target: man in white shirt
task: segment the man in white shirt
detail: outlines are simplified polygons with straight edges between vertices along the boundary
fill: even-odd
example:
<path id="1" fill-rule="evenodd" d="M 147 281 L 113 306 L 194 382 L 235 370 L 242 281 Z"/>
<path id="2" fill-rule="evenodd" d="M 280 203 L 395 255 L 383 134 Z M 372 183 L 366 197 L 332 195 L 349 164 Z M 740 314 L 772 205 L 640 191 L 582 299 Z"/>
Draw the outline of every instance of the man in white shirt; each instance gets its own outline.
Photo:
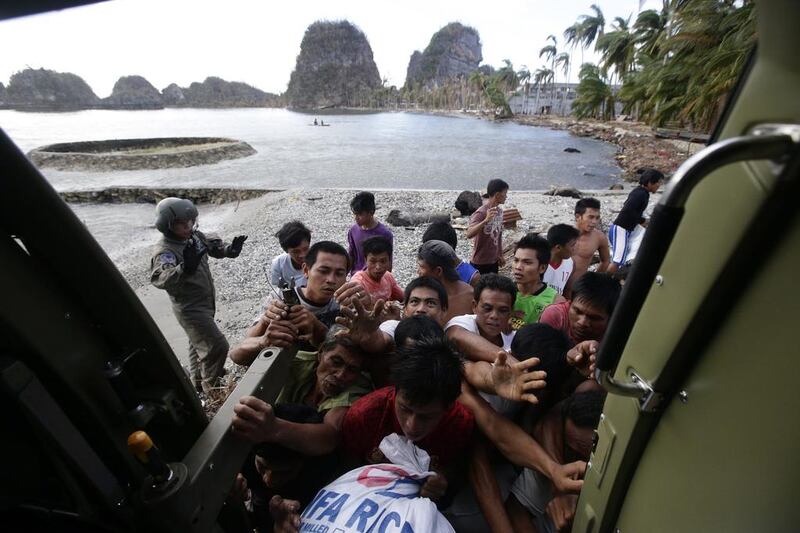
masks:
<path id="1" fill-rule="evenodd" d="M 578 230 L 572 226 L 565 224 L 557 224 L 548 229 L 547 240 L 551 250 L 549 264 L 543 276 L 543 282 L 554 289 L 558 294 L 568 298 L 571 291 L 572 281 L 572 274 L 574 270 L 573 249 L 579 234 Z"/>
<path id="2" fill-rule="evenodd" d="M 270 280 L 271 284 L 277 288 L 285 284 L 290 284 L 293 279 L 295 287 L 302 287 L 306 285 L 306 277 L 303 271 L 303 265 L 310 246 L 311 232 L 302 222 L 292 221 L 283 225 L 279 231 L 275 234 L 284 253 L 275 257 L 271 263 Z"/>

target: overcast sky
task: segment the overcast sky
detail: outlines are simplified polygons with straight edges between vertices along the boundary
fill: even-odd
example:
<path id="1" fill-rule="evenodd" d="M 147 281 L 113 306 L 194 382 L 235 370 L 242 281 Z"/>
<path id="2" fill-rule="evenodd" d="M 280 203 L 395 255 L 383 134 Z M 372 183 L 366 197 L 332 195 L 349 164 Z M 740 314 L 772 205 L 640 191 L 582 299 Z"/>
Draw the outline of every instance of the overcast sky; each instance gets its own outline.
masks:
<path id="1" fill-rule="evenodd" d="M 485 63 L 497 66 L 509 58 L 517 69 L 526 64 L 533 71 L 545 62 L 537 56 L 548 34 L 555 34 L 563 47 L 563 30 L 588 10 L 592 3 L 599 4 L 608 23 L 616 16 L 635 18 L 641 3 L 644 9 L 660 7 L 661 0 L 507 0 L 494 3 L 483 0 L 405 0 L 397 3 L 384 0 L 307 0 L 297 1 L 237 0 L 116 0 L 58 12 L 0 22 L 0 82 L 6 84 L 12 74 L 29 66 L 74 73 L 86 80 L 100 98 L 109 95 L 118 77 L 135 74 L 144 76 L 159 90 L 174 82 L 184 86 L 212 75 L 231 81 L 242 81 L 269 92 L 280 93 L 286 89 L 306 27 L 317 20 L 348 20 L 362 29 L 370 42 L 380 75 L 399 88 L 404 82 L 409 58 L 414 50 L 424 50 L 434 32 L 455 20 L 479 30 Z M 580 49 L 574 50 L 573 64 L 580 62 Z M 583 60 L 594 59 L 587 51 Z"/>

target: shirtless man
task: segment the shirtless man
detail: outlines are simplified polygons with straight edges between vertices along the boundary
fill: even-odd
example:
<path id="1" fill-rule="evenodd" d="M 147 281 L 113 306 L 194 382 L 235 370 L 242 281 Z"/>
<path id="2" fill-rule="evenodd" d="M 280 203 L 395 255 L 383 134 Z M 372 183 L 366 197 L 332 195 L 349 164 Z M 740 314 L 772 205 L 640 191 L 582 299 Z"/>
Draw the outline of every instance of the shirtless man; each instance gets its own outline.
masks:
<path id="1" fill-rule="evenodd" d="M 597 268 L 597 272 L 605 272 L 610 265 L 610 248 L 607 236 L 598 229 L 600 222 L 600 202 L 594 198 L 583 198 L 576 203 L 575 210 L 575 225 L 580 233 L 574 245 L 572 258 L 574 262 L 574 268 L 571 281 L 573 285 L 588 270 L 595 252 L 599 252 L 600 262 Z"/>

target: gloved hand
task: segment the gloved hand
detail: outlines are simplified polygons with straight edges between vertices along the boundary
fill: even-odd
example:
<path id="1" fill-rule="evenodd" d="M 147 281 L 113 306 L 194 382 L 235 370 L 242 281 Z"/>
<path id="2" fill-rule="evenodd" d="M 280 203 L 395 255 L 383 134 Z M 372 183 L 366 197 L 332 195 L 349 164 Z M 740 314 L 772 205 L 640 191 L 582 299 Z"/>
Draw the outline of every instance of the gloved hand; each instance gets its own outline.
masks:
<path id="1" fill-rule="evenodd" d="M 239 256 L 242 250 L 243 245 L 247 238 L 247 235 L 240 235 L 235 237 L 230 245 L 227 246 L 226 251 L 226 256 L 230 258 L 235 258 Z"/>
<path id="2" fill-rule="evenodd" d="M 203 256 L 207 251 L 204 246 L 202 250 L 198 250 L 193 239 L 187 243 L 187 244 L 183 251 L 183 258 L 184 272 L 188 274 L 193 274 L 197 269 Z"/>

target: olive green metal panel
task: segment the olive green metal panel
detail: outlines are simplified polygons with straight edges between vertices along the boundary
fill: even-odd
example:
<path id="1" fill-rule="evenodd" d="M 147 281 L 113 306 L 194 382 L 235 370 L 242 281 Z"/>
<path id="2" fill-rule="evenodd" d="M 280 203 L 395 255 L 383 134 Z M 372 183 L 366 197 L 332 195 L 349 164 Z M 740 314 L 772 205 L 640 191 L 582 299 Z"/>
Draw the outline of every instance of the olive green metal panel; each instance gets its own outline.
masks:
<path id="1" fill-rule="evenodd" d="M 756 284 L 761 291 L 777 293 L 757 304 L 748 295 L 746 326 L 726 326 L 725 331 L 736 335 L 719 341 L 742 351 L 726 353 L 729 358 L 741 357 L 739 363 L 724 362 L 716 353 L 723 345 L 713 347 L 690 380 L 689 403 L 671 405 L 638 467 L 635 483 L 627 493 L 619 529 L 625 531 L 742 530 L 781 529 L 780 521 L 731 525 L 726 521 L 682 522 L 677 515 L 705 515 L 705 500 L 714 500 L 714 513 L 726 512 L 722 499 L 728 494 L 728 505 L 744 514 L 748 499 L 733 499 L 748 493 L 758 509 L 747 516 L 764 515 L 769 499 L 784 511 L 781 488 L 765 486 L 787 480 L 786 465 L 794 475 L 799 474 L 795 457 L 788 453 L 791 440 L 765 445 L 764 441 L 784 438 L 763 433 L 765 429 L 775 430 L 769 411 L 783 411 L 783 421 L 796 432 L 797 420 L 778 406 L 790 399 L 790 389 L 775 390 L 769 376 L 778 372 L 785 387 L 791 374 L 788 354 L 799 354 L 795 344 L 772 345 L 780 330 L 784 336 L 793 324 L 774 321 L 780 305 L 798 307 L 797 282 L 785 276 L 779 283 L 766 276 Z M 711 174 L 693 192 L 686 206 L 686 213 L 659 273 L 663 282 L 652 287 L 615 372 L 615 378 L 623 382 L 632 368 L 647 381 L 655 381 L 667 360 L 775 179 L 771 167 L 764 162 L 732 165 Z M 770 122 L 800 123 L 800 53 L 800 33 L 795 22 L 800 19 L 800 1 L 781 0 L 757 3 L 759 48 L 756 62 L 733 107 L 719 139 L 746 134 L 754 125 Z M 578 506 L 573 531 L 597 531 L 609 503 L 610 489 L 632 437 L 633 428 L 641 415 L 636 399 L 609 395 L 598 431 L 599 437 Z M 765 477 L 749 458 L 757 453 L 774 458 L 774 471 Z M 793 239 L 793 249 L 782 253 L 796 256 L 782 268 L 797 267 L 800 241 Z M 764 250 L 766 261 L 773 251 Z M 770 362 L 782 355 L 780 364 Z M 756 319 L 765 323 L 753 328 Z M 753 488 L 764 493 L 752 496 Z M 762 331 L 771 339 L 762 339 Z M 678 500 L 674 494 L 683 491 Z"/>
<path id="2" fill-rule="evenodd" d="M 790 238 L 780 250 L 764 250 L 767 267 L 743 297 L 685 385 L 686 402 L 673 401 L 665 413 L 644 454 L 629 489 L 617 526 L 622 533 L 637 531 L 743 531 L 794 531 L 798 529 L 796 513 L 797 478 L 800 473 L 800 425 L 797 420 L 800 407 L 797 373 L 800 351 L 797 344 L 798 268 L 800 261 L 800 227 L 800 223 L 792 229 Z"/>

